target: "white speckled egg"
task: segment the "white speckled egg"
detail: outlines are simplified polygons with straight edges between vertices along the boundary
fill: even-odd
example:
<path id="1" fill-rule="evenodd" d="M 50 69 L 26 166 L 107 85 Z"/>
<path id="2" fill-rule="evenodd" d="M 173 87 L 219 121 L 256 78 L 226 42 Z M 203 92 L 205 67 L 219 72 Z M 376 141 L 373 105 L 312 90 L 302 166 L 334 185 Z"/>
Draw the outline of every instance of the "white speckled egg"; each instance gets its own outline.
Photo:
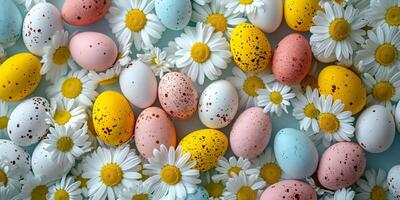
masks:
<path id="1" fill-rule="evenodd" d="M 262 0 L 264 3 L 263 10 L 261 9 L 256 12 L 256 14 L 248 16 L 250 22 L 254 25 L 262 30 L 266 33 L 271 33 L 275 31 L 280 25 L 282 20 L 283 14 L 283 1 L 281 0 Z"/>
<path id="2" fill-rule="evenodd" d="M 390 192 L 394 199 L 395 200 L 400 200 L 400 165 L 395 165 L 397 166 L 394 166 L 389 170 L 387 178 L 388 188 Z"/>
<path id="3" fill-rule="evenodd" d="M 17 173 L 22 175 L 28 173 L 30 169 L 31 160 L 30 156 L 25 150 L 18 146 L 13 142 L 8 140 L 0 139 L 0 158 L 3 158 L 8 160 L 11 166 L 16 167 L 16 171 Z"/>
<path id="4" fill-rule="evenodd" d="M 28 50 L 34 54 L 41 56 L 44 55 L 44 47 L 50 44 L 53 34 L 57 31 L 63 30 L 63 23 L 61 15 L 58 9 L 53 5 L 49 3 L 43 2 L 36 5 L 29 11 L 25 17 L 23 24 L 23 39 L 26 46 Z"/>
<path id="5" fill-rule="evenodd" d="M 177 30 L 183 29 L 189 22 L 191 18 L 192 14 L 192 8 L 191 1 L 189 0 L 155 0 L 155 9 L 156 13 L 162 24 L 168 28 L 168 29 Z"/>
<path id="6" fill-rule="evenodd" d="M 47 133 L 49 126 L 45 120 L 48 116 L 47 112 L 51 111 L 50 110 L 50 104 L 45 98 L 41 97 L 33 97 L 33 98 L 25 100 L 16 107 L 11 114 L 8 124 L 7 129 L 8 135 L 10 139 L 20 146 L 28 146 L 32 144 L 36 143 Z"/>
<path id="7" fill-rule="evenodd" d="M 234 118 L 238 109 L 238 95 L 236 90 L 233 85 L 229 82 L 225 80 L 220 80 L 212 83 L 204 90 L 200 98 L 198 107 L 199 117 L 202 123 L 206 126 L 210 128 L 214 128 L 218 129 L 227 126 Z"/>
<path id="8" fill-rule="evenodd" d="M 371 153 L 380 153 L 386 151 L 392 144 L 394 140 L 395 134 L 395 125 L 394 120 L 392 115 L 384 106 L 380 105 L 373 105 L 363 111 L 357 120 L 355 134 L 358 142 L 362 148 Z"/>

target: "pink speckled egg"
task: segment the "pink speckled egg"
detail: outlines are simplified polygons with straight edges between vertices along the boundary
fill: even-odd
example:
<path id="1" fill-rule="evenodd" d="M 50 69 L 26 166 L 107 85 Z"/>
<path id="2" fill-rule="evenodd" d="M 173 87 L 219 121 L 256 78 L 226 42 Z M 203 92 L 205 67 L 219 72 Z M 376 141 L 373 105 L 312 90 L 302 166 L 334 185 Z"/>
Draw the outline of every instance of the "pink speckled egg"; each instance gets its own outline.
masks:
<path id="1" fill-rule="evenodd" d="M 342 188 L 346 188 L 350 186 L 356 182 L 363 174 L 366 166 L 366 156 L 364 150 L 358 144 L 350 142 L 340 142 L 331 146 L 325 151 L 320 159 L 319 168 L 318 166 L 317 175 L 318 179 L 322 186 L 331 190 L 336 190 Z"/>
<path id="2" fill-rule="evenodd" d="M 170 115 L 176 118 L 181 119 L 189 119 L 196 112 L 199 98 L 195 87 L 193 83 L 189 77 L 181 73 L 177 72 L 172 72 L 163 76 L 159 83 L 158 94 L 159 100 L 164 110 Z"/>
<path id="3" fill-rule="evenodd" d="M 304 182 L 295 180 L 284 180 L 270 186 L 263 192 L 261 197 L 260 200 L 283 200 L 281 199 L 290 200 L 315 200 L 317 199 L 317 195 L 314 189 L 308 184 Z"/>
<path id="4" fill-rule="evenodd" d="M 142 111 L 142 113 L 138 116 L 135 129 L 135 143 L 138 150 L 141 155 L 147 159 L 151 158 L 153 155 L 153 149 L 159 149 L 160 145 L 163 144 L 168 147 L 172 146 L 176 148 L 176 131 L 173 123 L 167 114 L 161 108 L 155 107 L 150 107 Z"/>
<path id="5" fill-rule="evenodd" d="M 238 117 L 233 126 L 230 135 L 230 144 L 233 152 L 236 156 L 245 158 L 250 159 L 254 158 L 262 153 L 265 148 L 270 140 L 271 134 L 272 125 L 268 114 L 264 113 L 262 108 L 257 107 L 253 107 L 246 110 Z"/>
<path id="6" fill-rule="evenodd" d="M 118 55 L 118 51 L 117 47 L 115 43 L 111 38 L 104 34 L 96 32 L 83 32 L 73 36 L 70 42 L 70 48 L 71 54 L 74 60 L 80 65 L 84 68 L 90 70 L 99 71 L 103 71 L 113 66 L 116 60 Z"/>
<path id="7" fill-rule="evenodd" d="M 273 56 L 272 65 L 272 70 L 277 80 L 284 84 L 289 85 L 294 85 L 298 84 L 303 80 L 310 70 L 312 61 L 312 55 L 311 48 L 306 38 L 300 34 L 294 33 L 287 36 L 280 41 L 277 47 Z"/>
<path id="8" fill-rule="evenodd" d="M 83 26 L 91 24 L 103 18 L 107 13 L 112 3 L 112 0 L 65 0 L 62 9 L 62 16 L 65 22 L 71 25 L 78 26 Z"/>

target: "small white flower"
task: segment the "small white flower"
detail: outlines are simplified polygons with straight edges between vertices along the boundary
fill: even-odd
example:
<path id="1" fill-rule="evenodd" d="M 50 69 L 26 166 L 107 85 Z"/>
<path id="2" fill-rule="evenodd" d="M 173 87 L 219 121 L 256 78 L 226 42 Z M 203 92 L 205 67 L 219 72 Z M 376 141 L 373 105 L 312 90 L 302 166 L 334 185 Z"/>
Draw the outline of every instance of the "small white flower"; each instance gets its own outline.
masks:
<path id="1" fill-rule="evenodd" d="M 164 51 L 157 47 L 155 47 L 150 49 L 146 49 L 144 54 L 138 54 L 137 56 L 141 61 L 149 66 L 152 70 L 155 75 L 160 77 L 162 79 L 163 75 L 171 71 L 174 67 L 174 65 L 167 60 L 167 51 Z"/>
<path id="2" fill-rule="evenodd" d="M 224 200 L 223 193 L 225 189 L 225 185 L 220 181 L 215 182 L 211 180 L 210 173 L 210 171 L 209 170 L 206 174 L 206 183 L 204 184 L 204 188 L 205 188 L 209 196 L 209 200 Z"/>
<path id="3" fill-rule="evenodd" d="M 23 180 L 21 180 L 22 186 L 23 184 L 22 189 L 20 194 L 16 196 L 17 199 L 22 200 L 46 199 L 46 196 L 48 192 L 50 184 L 49 183 L 46 179 L 40 177 L 34 176 L 32 172 L 28 172 L 30 173 L 26 174 Z"/>
<path id="4" fill-rule="evenodd" d="M 194 0 L 197 4 L 205 6 L 203 5 L 206 5 L 208 3 L 212 2 L 214 0 Z"/>
<path id="5" fill-rule="evenodd" d="M 266 113 L 271 112 L 269 113 L 274 113 L 278 116 L 282 116 L 282 110 L 288 113 L 287 108 L 287 106 L 290 106 L 290 100 L 294 98 L 296 96 L 295 94 L 291 92 L 291 88 L 276 81 L 277 82 L 274 82 L 272 86 L 270 86 L 266 85 L 266 89 L 258 89 L 257 92 L 258 96 L 257 97 L 257 106 L 262 107 L 264 107 L 264 112 Z"/>
<path id="6" fill-rule="evenodd" d="M 15 0 L 16 2 L 20 4 L 24 4 L 25 7 L 28 11 L 35 5 L 42 2 L 46 2 L 46 0 Z"/>
<path id="7" fill-rule="evenodd" d="M 80 188 L 79 189 L 80 183 L 81 182 L 75 182 L 72 176 L 67 178 L 65 174 L 60 181 L 59 181 L 54 185 L 50 187 L 47 195 L 47 199 L 54 200 L 64 199 L 73 200 L 80 200 L 82 199 L 81 192 L 82 192 Z"/>
<path id="8" fill-rule="evenodd" d="M 9 107 L 7 103 L 3 101 L 0 100 L 0 135 L 6 134 L 7 132 L 7 127 L 10 115 L 11 115 L 12 111 Z"/>
<path id="9" fill-rule="evenodd" d="M 233 156 L 229 158 L 229 160 L 224 157 L 220 158 L 216 167 L 217 174 L 216 174 L 212 176 L 212 180 L 215 182 L 219 182 L 220 181 L 224 182 L 228 181 L 228 179 L 233 177 L 234 174 L 238 175 L 242 171 L 247 175 L 257 175 L 258 177 L 259 171 L 257 168 L 251 168 L 251 164 L 249 160 L 244 158 L 240 157 L 237 159 Z"/>
<path id="10" fill-rule="evenodd" d="M 140 181 L 127 188 L 126 187 L 120 195 L 119 200 L 137 200 L 135 199 L 142 200 L 150 200 L 152 199 L 152 195 L 150 191 L 150 186 L 148 183 L 144 183 Z"/>
<path id="11" fill-rule="evenodd" d="M 0 186 L 0 199 L 11 200 L 17 200 L 17 197 L 20 192 L 19 190 L 12 189 Z"/>
<path id="12" fill-rule="evenodd" d="M 239 200 L 244 199 L 251 200 L 255 200 L 259 199 L 263 189 L 264 189 L 266 185 L 264 181 L 260 180 L 257 175 L 247 175 L 243 172 L 240 172 L 239 175 L 234 174 L 232 178 L 229 178 L 228 182 L 226 184 L 226 190 L 224 193 L 224 199 L 227 200 Z"/>
<path id="13" fill-rule="evenodd" d="M 253 160 L 252 161 L 253 166 L 259 169 L 259 177 L 263 180 L 265 181 L 267 186 L 272 185 L 280 181 L 281 180 L 285 179 L 286 176 L 277 162 L 272 148 L 270 147 L 269 147 L 265 149 L 263 153 Z"/>
<path id="14" fill-rule="evenodd" d="M 319 117 L 320 112 L 317 108 L 320 103 L 319 98 L 319 93 L 318 89 L 316 89 L 312 90 L 310 86 L 307 86 L 305 96 L 300 92 L 297 93 L 296 98 L 292 100 L 293 108 L 293 115 L 300 123 L 300 129 L 306 131 L 308 131 L 311 127 L 313 131 L 314 132 L 319 132 L 318 115 Z"/>
<path id="15" fill-rule="evenodd" d="M 226 8 L 229 10 L 232 10 L 233 13 L 241 13 L 247 15 L 251 15 L 256 13 L 258 9 L 259 10 L 263 10 L 264 2 L 265 1 L 259 0 L 232 0 L 227 2 L 230 2 L 226 4 Z"/>
<path id="16" fill-rule="evenodd" d="M 21 189 L 21 185 L 19 181 L 20 177 L 17 175 L 7 159 L 1 156 L 0 160 L 0 199 L 2 199 L 1 197 L 6 196 L 12 194 L 16 195 L 19 191 Z"/>
<path id="17" fill-rule="evenodd" d="M 388 25 L 396 27 L 400 27 L 400 0 L 386 0 L 382 1 L 378 0 L 371 0 L 369 12 L 370 18 L 368 18 L 369 20 L 369 25 L 372 27 L 377 27 L 381 25 Z"/>
<path id="18" fill-rule="evenodd" d="M 356 200 L 382 199 L 386 199 L 389 198 L 390 194 L 388 190 L 388 186 L 386 178 L 386 172 L 382 169 L 378 169 L 378 171 L 374 170 L 375 169 L 370 169 L 365 172 L 365 179 L 359 179 L 356 184 L 357 185 L 356 189 L 355 189 L 357 193 L 355 197 Z"/>
<path id="19" fill-rule="evenodd" d="M 88 197 L 88 193 L 87 182 L 89 180 L 82 177 L 83 169 L 83 163 L 86 161 L 82 161 L 73 168 L 72 167 L 71 172 L 74 177 L 75 181 L 79 181 L 80 183 L 79 188 L 81 189 L 83 197 Z"/>
<path id="20" fill-rule="evenodd" d="M 318 196 L 329 197 L 335 193 L 329 190 L 324 189 L 316 185 L 314 179 L 311 177 L 307 177 L 306 180 L 309 185 L 315 190 Z"/>
<path id="21" fill-rule="evenodd" d="M 355 192 L 350 188 L 343 188 L 334 192 L 334 194 L 327 194 L 322 197 L 322 200 L 353 200 L 355 195 Z"/>
<path id="22" fill-rule="evenodd" d="M 87 118 L 86 111 L 84 106 L 80 106 L 78 102 L 72 99 L 56 98 L 52 98 L 51 101 L 51 108 L 48 114 L 49 119 L 48 117 L 46 120 L 48 124 L 68 127 L 74 128 L 78 128 L 82 126 L 85 122 Z"/>
<path id="23" fill-rule="evenodd" d="M 319 1 L 320 6 L 322 6 L 326 3 L 338 4 L 341 5 L 345 6 L 350 4 L 353 1 L 351 0 L 320 0 L 320 3 Z"/>

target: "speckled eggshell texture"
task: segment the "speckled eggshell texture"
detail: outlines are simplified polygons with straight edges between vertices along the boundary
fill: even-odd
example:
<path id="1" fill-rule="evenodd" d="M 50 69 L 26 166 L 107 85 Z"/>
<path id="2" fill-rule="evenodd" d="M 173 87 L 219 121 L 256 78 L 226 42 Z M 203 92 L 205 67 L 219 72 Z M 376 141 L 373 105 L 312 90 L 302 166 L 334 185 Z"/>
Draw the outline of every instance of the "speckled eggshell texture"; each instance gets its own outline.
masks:
<path id="1" fill-rule="evenodd" d="M 287 24 L 292 30 L 302 32 L 309 31 L 310 29 L 313 24 L 313 18 L 316 14 L 318 12 L 316 11 L 321 9 L 319 5 L 320 0 L 285 0 L 284 3 L 284 13 L 285 19 Z"/>
<path id="2" fill-rule="evenodd" d="M 245 158 L 250 159 L 254 158 L 262 153 L 266 147 L 270 139 L 271 135 L 272 126 L 271 121 L 268 114 L 264 113 L 262 108 L 257 107 L 253 107 L 246 110 L 238 117 L 233 125 L 230 135 L 230 145 L 233 152 L 236 156 Z"/>
<path id="3" fill-rule="evenodd" d="M 189 22 L 191 18 L 192 14 L 192 5 L 190 0 L 156 0 L 154 1 L 155 5 L 155 11 L 162 24 L 168 28 L 168 29 L 175 30 L 180 30 L 184 28 Z"/>
<path id="4" fill-rule="evenodd" d="M 176 147 L 176 132 L 175 127 L 173 123 L 167 114 L 161 108 L 155 107 L 149 107 L 143 111 L 138 117 L 136 122 L 135 135 L 135 143 L 138 150 L 141 155 L 147 159 L 151 158 L 153 155 L 153 149 L 159 149 L 161 144 L 165 145 L 168 149 L 171 146 Z"/>
<path id="5" fill-rule="evenodd" d="M 193 83 L 189 77 L 184 74 L 177 72 L 170 72 L 163 76 L 159 83 L 158 93 L 158 97 L 161 105 L 164 110 L 171 116 L 182 120 L 191 118 L 193 114 L 197 111 L 197 107 L 199 98 L 195 87 Z"/>
<path id="6" fill-rule="evenodd" d="M 332 190 L 336 190 L 342 188 L 346 188 L 350 186 L 356 182 L 363 174 L 366 167 L 366 156 L 364 151 L 358 144 L 350 142 L 340 142 L 331 146 L 325 151 L 320 159 L 319 166 L 317 172 L 318 179 L 322 186 L 328 189 Z"/>
<path id="7" fill-rule="evenodd" d="M 17 170 L 15 171 L 19 173 L 17 174 L 23 175 L 29 172 L 30 169 L 31 159 L 30 155 L 22 148 L 18 146 L 13 142 L 9 140 L 1 139 L 0 140 L 0 158 L 6 159 L 11 166 Z"/>
<path id="8" fill-rule="evenodd" d="M 317 195 L 313 188 L 308 184 L 304 182 L 295 180 L 284 180 L 270 186 L 263 192 L 261 197 L 260 200 L 317 200 Z"/>
<path id="9" fill-rule="evenodd" d="M 394 166 L 389 170 L 387 178 L 388 188 L 391 194 L 394 198 L 394 200 L 400 200 L 400 165 L 395 165 L 397 166 Z"/>
<path id="10" fill-rule="evenodd" d="M 16 5 L 15 5 L 13 0 L 5 0 L 1 2 L 2 4 L 0 7 L 0 45 L 4 48 L 14 45 L 21 35 L 22 22 L 23 22 L 21 14 Z"/>
<path id="11" fill-rule="evenodd" d="M 65 0 L 61 11 L 64 21 L 71 25 L 78 26 L 83 26 L 91 24 L 103 18 L 107 13 L 112 3 L 112 0 Z"/>

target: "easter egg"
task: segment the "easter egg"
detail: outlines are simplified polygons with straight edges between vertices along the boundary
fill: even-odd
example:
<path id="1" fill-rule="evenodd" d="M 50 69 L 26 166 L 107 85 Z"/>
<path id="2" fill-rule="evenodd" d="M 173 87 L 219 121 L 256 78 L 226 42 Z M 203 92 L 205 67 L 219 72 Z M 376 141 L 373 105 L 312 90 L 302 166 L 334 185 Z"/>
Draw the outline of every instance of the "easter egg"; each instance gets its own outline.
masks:
<path id="1" fill-rule="evenodd" d="M 162 144 L 169 148 L 171 146 L 176 147 L 176 132 L 175 127 L 168 115 L 161 108 L 155 107 L 149 107 L 141 112 L 137 119 L 136 123 L 135 132 L 135 143 L 138 150 L 141 155 L 147 159 L 151 158 L 153 155 L 153 150 L 158 149 Z"/>
<path id="2" fill-rule="evenodd" d="M 71 25 L 76 26 L 83 26 L 91 24 L 96 22 L 103 18 L 107 13 L 112 3 L 112 0 L 101 0 L 103 1 L 95 0 L 84 0 L 80 1 L 72 0 L 65 0 L 61 12 L 64 21 Z"/>
<path id="3" fill-rule="evenodd" d="M 93 114 L 92 118 L 95 131 L 100 139 L 107 144 L 112 145 L 120 145 L 125 143 L 129 141 L 133 135 L 133 131 L 135 122 L 134 114 L 130 106 L 128 100 L 124 96 L 117 92 L 109 90 L 110 91 L 105 91 L 98 96 L 95 101 L 93 107 Z"/>
<path id="4" fill-rule="evenodd" d="M 279 131 L 275 137 L 274 144 L 274 150 L 276 159 L 278 163 L 281 168 L 290 178 L 297 179 L 303 179 L 312 175 L 316 171 L 319 157 L 318 152 L 313 142 L 308 138 L 306 134 L 298 130 L 290 128 L 286 128 Z"/>
<path id="5" fill-rule="evenodd" d="M 158 93 L 158 97 L 161 105 L 164 110 L 171 116 L 180 119 L 187 119 L 191 118 L 193 114 L 197 111 L 198 102 L 199 98 L 195 87 L 193 83 L 189 77 L 182 73 L 176 72 L 170 72 L 163 76 L 159 84 Z"/>
<path id="6" fill-rule="evenodd" d="M 229 82 L 225 80 L 220 80 L 212 83 L 204 90 L 200 98 L 199 103 L 198 109 L 199 117 L 202 123 L 206 126 L 210 128 L 222 128 L 228 125 L 234 118 L 238 109 L 239 102 L 239 98 L 236 90 L 233 85 Z"/>
<path id="7" fill-rule="evenodd" d="M 263 152 L 267 145 L 270 139 L 271 135 L 272 126 L 271 121 L 268 114 L 264 113 L 262 108 L 257 107 L 253 107 L 246 110 L 238 117 L 233 125 L 230 135 L 230 145 L 232 150 L 235 155 L 239 157 L 243 157 L 248 159 L 252 159 L 259 155 Z"/>
<path id="8" fill-rule="evenodd" d="M 7 59 L 4 63 L 0 65 L 0 73 L 2 77 L 0 80 L 0 99 L 7 102 L 15 102 L 23 99 L 33 93 L 38 86 L 41 80 L 40 69 L 41 71 L 41 64 L 39 59 L 35 56 L 29 53 L 19 53 Z"/>
<path id="9" fill-rule="evenodd" d="M 157 97 L 157 81 L 155 76 L 151 69 L 147 65 L 140 61 L 134 61 L 126 68 L 121 72 L 119 79 L 120 86 L 121 90 L 124 95 L 131 103 L 137 107 L 142 108 L 146 108 L 152 105 L 155 101 Z"/>
<path id="10" fill-rule="evenodd" d="M 236 26 L 233 30 L 231 34 L 230 44 L 232 53 L 234 60 L 239 67 L 241 69 L 245 72 L 260 72 L 265 70 L 269 64 L 271 60 L 271 47 L 269 42 L 267 38 L 261 30 L 257 28 L 253 25 L 248 23 L 243 23 Z"/>
<path id="11" fill-rule="evenodd" d="M 69 44 L 71 55 L 76 62 L 85 69 L 97 71 L 103 71 L 113 66 L 118 56 L 118 50 L 116 45 L 114 41 L 108 36 L 104 34 L 97 32 L 84 32 L 76 34 L 72 37 Z"/>
<path id="12" fill-rule="evenodd" d="M 283 1 L 281 0 L 261 0 L 264 4 L 263 9 L 259 9 L 255 14 L 249 15 L 248 16 L 249 21 L 254 25 L 259 28 L 266 33 L 271 33 L 278 29 L 281 23 L 283 14 Z"/>
<path id="13" fill-rule="evenodd" d="M 202 187 L 198 187 L 196 191 L 193 193 L 187 195 L 186 200 L 209 200 L 209 196 L 207 191 Z"/>
<path id="14" fill-rule="evenodd" d="M 190 0 L 178 0 L 180 1 L 172 0 L 155 0 L 155 11 L 162 24 L 169 29 L 174 30 L 180 30 L 187 26 L 191 18 L 192 14 L 192 5 Z"/>
<path id="15" fill-rule="evenodd" d="M 316 14 L 317 10 L 321 9 L 319 5 L 319 0 L 285 0 L 284 3 L 284 14 L 287 25 L 293 30 L 295 31 L 304 32 L 309 31 L 311 27 L 313 24 L 313 18 Z"/>
<path id="16" fill-rule="evenodd" d="M 261 197 L 260 200 L 283 200 L 281 199 L 290 200 L 317 200 L 317 195 L 314 189 L 308 184 L 304 182 L 296 180 L 284 180 L 279 182 L 278 182 L 270 186 L 263 192 Z"/>
<path id="17" fill-rule="evenodd" d="M 357 144 L 350 142 L 340 142 L 335 144 L 334 144 L 327 149 L 325 151 L 321 157 L 319 165 L 317 171 L 317 175 L 318 179 L 322 186 L 328 189 L 332 190 L 336 190 L 342 188 L 346 188 L 350 186 L 356 182 L 364 173 L 366 166 L 366 156 L 364 150 Z"/>
<path id="18" fill-rule="evenodd" d="M 318 87 L 321 94 L 326 96 L 330 94 L 333 96 L 334 100 L 339 99 L 343 102 L 345 106 L 345 110 L 351 111 L 353 114 L 357 114 L 362 110 L 366 103 L 366 91 L 364 87 L 360 78 L 352 71 L 347 68 L 340 66 L 328 66 L 323 69 L 320 73 L 318 77 Z"/>
<path id="19" fill-rule="evenodd" d="M 272 70 L 275 77 L 278 81 L 284 84 L 289 85 L 296 85 L 300 83 L 306 76 L 309 72 L 311 67 L 312 61 L 312 55 L 311 48 L 306 38 L 300 34 L 294 33 L 287 36 L 280 41 L 274 53 L 272 61 Z"/>
<path id="20" fill-rule="evenodd" d="M 195 168 L 202 171 L 206 171 L 212 168 L 217 164 L 219 159 L 224 155 L 228 148 L 228 139 L 223 132 L 217 130 L 211 129 L 203 129 L 192 132 L 184 137 L 179 144 L 182 148 L 182 154 L 189 153 L 191 154 L 191 159 L 197 162 Z"/>
<path id="21" fill-rule="evenodd" d="M 6 48 L 11 46 L 14 45 L 21 35 L 22 21 L 22 16 L 20 12 L 12 0 L 4 0 L 3 2 L 2 0 L 2 4 L 0 7 L 0 46 L 3 46 L 3 48 Z"/>
<path id="22" fill-rule="evenodd" d="M 384 106 L 380 105 L 373 105 L 364 110 L 358 118 L 355 128 L 355 134 L 358 142 L 360 146 L 368 152 L 373 153 L 381 153 L 387 150 L 392 144 L 394 140 L 395 136 L 395 125 L 394 120 L 392 115 Z"/>
<path id="23" fill-rule="evenodd" d="M 387 182 L 389 191 L 395 200 L 399 200 L 400 198 L 400 165 L 395 165 L 397 166 L 393 166 L 389 171 L 387 177 Z"/>
<path id="24" fill-rule="evenodd" d="M 42 2 L 37 4 L 32 8 L 29 11 L 25 17 L 23 24 L 23 38 L 26 48 L 31 52 L 36 55 L 40 56 L 44 55 L 44 47 L 51 44 L 51 39 L 55 32 L 63 30 L 63 21 L 60 13 L 58 9 L 50 3 Z"/>
<path id="25" fill-rule="evenodd" d="M 12 167 L 15 168 L 15 172 L 20 175 L 24 175 L 30 171 L 31 159 L 30 155 L 22 148 L 18 146 L 13 142 L 9 140 L 1 139 L 0 140 L 0 158 L 7 160 Z"/>

